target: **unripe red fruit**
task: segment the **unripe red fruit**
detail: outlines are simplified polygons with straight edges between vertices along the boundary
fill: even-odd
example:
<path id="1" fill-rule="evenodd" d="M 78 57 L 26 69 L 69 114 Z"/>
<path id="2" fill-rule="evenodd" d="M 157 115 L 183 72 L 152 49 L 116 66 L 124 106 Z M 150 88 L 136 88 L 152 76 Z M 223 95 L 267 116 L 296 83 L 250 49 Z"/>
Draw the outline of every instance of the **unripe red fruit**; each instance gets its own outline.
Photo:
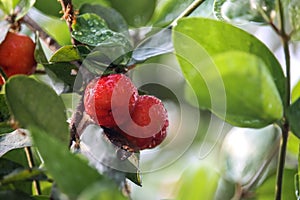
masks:
<path id="1" fill-rule="evenodd" d="M 134 122 L 129 122 L 124 126 L 119 128 L 123 130 L 120 131 L 127 139 L 139 149 L 142 150 L 148 148 L 153 148 L 160 144 L 164 140 L 166 136 L 166 130 L 169 124 L 167 112 L 162 103 L 159 99 L 153 96 L 143 95 L 138 98 L 136 105 L 133 112 L 131 116 L 133 121 Z"/>
<path id="2" fill-rule="evenodd" d="M 8 32 L 5 39 L 4 40 L 0 45 L 0 66 L 6 74 L 8 78 L 9 77 L 16 74 L 32 74 L 34 71 L 36 66 L 36 62 L 34 56 L 35 45 L 31 38 L 25 35 L 21 35 L 16 33 Z"/>
<path id="3" fill-rule="evenodd" d="M 122 74 L 114 74 L 98 78 L 91 81 L 86 88 L 84 96 L 84 104 L 86 113 L 98 124 L 107 127 L 114 127 L 121 124 L 125 122 L 133 111 L 138 95 L 137 89 L 133 84 L 129 78 Z M 115 118 L 118 118 L 118 121 L 116 122 Z"/>

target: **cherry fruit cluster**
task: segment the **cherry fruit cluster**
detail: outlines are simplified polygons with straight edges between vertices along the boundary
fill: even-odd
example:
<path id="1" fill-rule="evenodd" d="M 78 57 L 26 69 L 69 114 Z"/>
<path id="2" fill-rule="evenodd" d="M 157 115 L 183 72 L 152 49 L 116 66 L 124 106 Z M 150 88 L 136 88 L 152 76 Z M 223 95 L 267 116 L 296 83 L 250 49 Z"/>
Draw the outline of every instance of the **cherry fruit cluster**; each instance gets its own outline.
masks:
<path id="1" fill-rule="evenodd" d="M 111 75 L 105 76 L 92 80 L 85 89 L 84 100 L 85 111 L 98 125 L 113 129 L 124 136 L 130 143 L 140 150 L 152 148 L 156 147 L 158 145 L 166 138 L 167 128 L 169 124 L 167 112 L 161 100 L 153 96 L 147 95 L 139 95 L 137 89 L 128 77 L 122 74 L 113 74 Z"/>
<path id="2" fill-rule="evenodd" d="M 9 31 L 6 36 L 4 40 L 0 44 L 0 67 L 7 77 L 8 78 L 14 75 L 19 74 L 23 74 L 28 75 L 33 73 L 36 67 L 36 62 L 34 56 L 35 45 L 31 38 L 25 35 L 22 35 L 18 33 L 11 32 Z M 0 85 L 4 84 L 4 77 L 0 75 Z"/>

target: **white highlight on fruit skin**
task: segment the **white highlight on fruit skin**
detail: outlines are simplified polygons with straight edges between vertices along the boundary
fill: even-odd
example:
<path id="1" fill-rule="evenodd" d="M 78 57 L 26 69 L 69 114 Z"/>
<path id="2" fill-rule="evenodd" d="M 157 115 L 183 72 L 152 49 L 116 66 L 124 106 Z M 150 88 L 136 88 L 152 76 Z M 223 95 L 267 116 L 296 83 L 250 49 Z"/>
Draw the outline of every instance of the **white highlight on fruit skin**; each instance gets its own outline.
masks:
<path id="1" fill-rule="evenodd" d="M 156 104 L 150 107 L 149 111 L 150 123 L 145 126 L 141 126 L 135 123 L 132 119 L 129 110 L 129 106 L 124 106 L 120 107 L 120 100 L 122 105 L 129 105 L 130 100 L 133 93 L 127 91 L 123 86 L 126 85 L 127 81 L 125 77 L 120 78 L 115 87 L 112 94 L 111 101 L 112 114 L 116 123 L 120 129 L 129 135 L 140 138 L 148 138 L 154 135 L 159 132 L 163 128 L 165 121 L 163 120 L 155 120 L 158 114 L 156 111 L 165 109 L 160 107 L 162 106 Z M 124 118 L 129 119 L 124 124 Z M 120 93 L 122 93 L 122 99 L 120 99 Z"/>

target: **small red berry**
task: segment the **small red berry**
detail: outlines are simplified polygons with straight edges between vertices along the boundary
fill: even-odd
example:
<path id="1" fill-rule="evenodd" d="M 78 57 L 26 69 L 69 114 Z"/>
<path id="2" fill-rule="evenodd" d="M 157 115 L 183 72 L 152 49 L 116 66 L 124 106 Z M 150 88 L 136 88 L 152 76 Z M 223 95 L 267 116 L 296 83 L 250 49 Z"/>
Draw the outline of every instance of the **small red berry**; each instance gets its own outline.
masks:
<path id="1" fill-rule="evenodd" d="M 98 124 L 107 127 L 115 127 L 116 125 L 120 125 L 129 119 L 130 119 L 130 115 L 134 109 L 135 103 L 138 97 L 138 93 L 136 88 L 133 84 L 129 78 L 122 74 L 111 74 L 113 75 L 106 76 L 92 80 L 88 85 L 85 90 L 84 99 L 84 104 L 86 113 Z"/>
<path id="2" fill-rule="evenodd" d="M 167 112 L 162 103 L 159 99 L 153 96 L 143 95 L 138 98 L 136 105 L 133 112 L 131 116 L 133 120 L 128 122 L 119 128 L 121 133 L 133 144 L 141 150 L 148 148 L 153 148 L 160 144 L 164 140 L 166 136 L 166 130 L 169 124 Z"/>
<path id="3" fill-rule="evenodd" d="M 31 38 L 25 35 L 21 35 L 16 33 L 10 32 L 8 32 L 5 39 L 4 40 L 0 45 L 0 66 L 8 77 L 9 77 L 16 74 L 32 74 L 34 71 L 36 66 L 36 62 L 34 56 L 35 45 Z"/>

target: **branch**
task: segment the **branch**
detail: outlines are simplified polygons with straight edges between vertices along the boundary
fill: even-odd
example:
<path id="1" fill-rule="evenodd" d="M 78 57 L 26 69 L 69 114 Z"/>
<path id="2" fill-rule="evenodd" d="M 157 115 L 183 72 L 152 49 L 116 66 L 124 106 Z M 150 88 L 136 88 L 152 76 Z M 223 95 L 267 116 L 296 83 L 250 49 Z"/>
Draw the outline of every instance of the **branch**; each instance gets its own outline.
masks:
<path id="1" fill-rule="evenodd" d="M 70 34 L 73 30 L 72 26 L 76 21 L 76 12 L 75 12 L 73 7 L 72 0 L 58 0 L 60 1 L 63 13 L 63 14 L 62 18 L 65 19 L 66 22 L 68 26 Z M 75 40 L 75 39 L 71 37 L 71 41 L 73 45 L 79 44 L 79 42 Z"/>
<path id="2" fill-rule="evenodd" d="M 57 41 L 47 34 L 38 24 L 27 15 L 25 15 L 22 20 L 23 24 L 24 22 L 30 30 L 35 33 L 36 32 L 38 32 L 41 39 L 47 44 L 50 49 L 54 52 L 60 48 L 60 46 Z"/>

